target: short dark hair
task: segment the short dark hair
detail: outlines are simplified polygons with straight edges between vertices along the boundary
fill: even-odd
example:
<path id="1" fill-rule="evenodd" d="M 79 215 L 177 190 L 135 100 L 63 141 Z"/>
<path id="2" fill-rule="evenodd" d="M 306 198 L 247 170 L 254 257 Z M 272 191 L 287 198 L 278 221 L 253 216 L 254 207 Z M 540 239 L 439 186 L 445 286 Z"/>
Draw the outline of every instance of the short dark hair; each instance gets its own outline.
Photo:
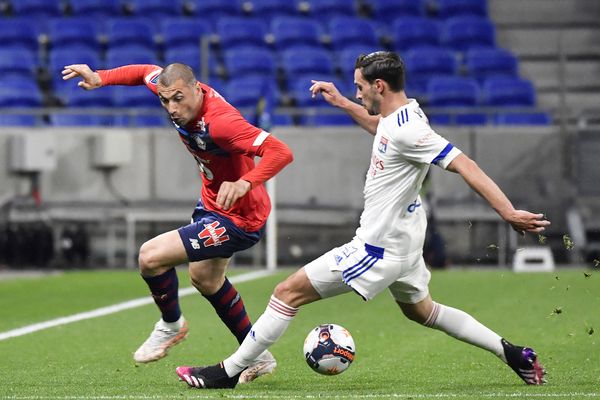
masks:
<path id="1" fill-rule="evenodd" d="M 405 70 L 404 63 L 397 53 L 386 51 L 378 51 L 368 54 L 361 54 L 357 59 L 355 65 L 355 69 L 360 69 L 363 76 L 369 83 L 373 83 L 377 79 L 381 79 L 389 84 L 391 91 L 398 92 L 405 89 Z"/>
<path id="2" fill-rule="evenodd" d="M 173 85 L 178 79 L 182 79 L 187 85 L 191 87 L 196 84 L 197 80 L 193 71 L 192 68 L 187 65 L 179 63 L 174 63 L 166 66 L 159 75 L 158 80 L 160 84 L 167 87 Z"/>

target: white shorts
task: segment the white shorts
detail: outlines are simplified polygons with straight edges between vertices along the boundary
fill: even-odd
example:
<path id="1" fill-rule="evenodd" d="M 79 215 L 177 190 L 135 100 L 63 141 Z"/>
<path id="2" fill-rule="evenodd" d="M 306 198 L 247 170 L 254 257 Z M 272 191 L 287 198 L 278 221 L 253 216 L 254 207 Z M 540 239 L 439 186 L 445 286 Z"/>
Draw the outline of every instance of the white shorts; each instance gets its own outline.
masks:
<path id="1" fill-rule="evenodd" d="M 423 300 L 428 294 L 428 285 L 431 275 L 424 262 L 421 251 L 402 258 L 386 259 L 384 249 L 366 244 L 355 237 L 351 242 L 331 250 L 305 266 L 305 271 L 312 285 L 322 298 L 331 297 L 354 290 L 365 300 L 369 300 L 388 287 L 393 297 L 399 302 L 413 304 Z"/>

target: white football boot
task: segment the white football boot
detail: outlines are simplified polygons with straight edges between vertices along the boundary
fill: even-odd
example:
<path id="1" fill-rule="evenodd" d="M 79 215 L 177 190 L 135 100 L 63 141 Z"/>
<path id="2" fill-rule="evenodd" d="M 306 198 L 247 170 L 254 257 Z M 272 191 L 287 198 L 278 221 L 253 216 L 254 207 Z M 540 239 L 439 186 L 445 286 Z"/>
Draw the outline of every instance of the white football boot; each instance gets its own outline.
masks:
<path id="1" fill-rule="evenodd" d="M 186 338 L 188 331 L 188 326 L 187 322 L 181 315 L 179 329 L 171 329 L 161 318 L 155 325 L 154 329 L 148 338 L 137 350 L 133 356 L 135 362 L 140 363 L 145 363 L 158 360 L 166 356 L 170 348 Z M 172 326 L 174 324 L 168 324 Z"/>

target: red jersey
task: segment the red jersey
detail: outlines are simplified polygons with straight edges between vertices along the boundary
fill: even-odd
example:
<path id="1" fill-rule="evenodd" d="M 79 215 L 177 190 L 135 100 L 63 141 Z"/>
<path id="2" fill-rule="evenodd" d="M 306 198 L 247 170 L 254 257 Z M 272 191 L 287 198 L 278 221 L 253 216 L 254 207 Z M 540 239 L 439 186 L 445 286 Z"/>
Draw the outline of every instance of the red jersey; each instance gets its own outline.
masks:
<path id="1" fill-rule="evenodd" d="M 271 209 L 270 201 L 263 183 L 292 161 L 292 154 L 287 146 L 264 131 L 252 125 L 245 120 L 236 108 L 232 106 L 217 92 L 207 85 L 200 83 L 204 96 L 202 108 L 191 126 L 181 127 L 174 123 L 181 140 L 195 159 L 203 176 L 201 192 L 201 198 L 205 208 L 230 218 L 239 227 L 248 232 L 256 231 L 264 225 Z M 99 72 L 104 85 L 116 84 L 133 85 L 145 84 L 153 93 L 157 94 L 156 84 L 162 68 L 154 65 L 133 65 Z M 227 210 L 223 210 L 216 204 L 217 194 L 222 183 L 226 181 L 234 182 L 240 179 L 250 181 L 252 189 L 244 196 L 238 200 Z M 257 168 L 255 165 L 254 156 L 263 157 Z"/>

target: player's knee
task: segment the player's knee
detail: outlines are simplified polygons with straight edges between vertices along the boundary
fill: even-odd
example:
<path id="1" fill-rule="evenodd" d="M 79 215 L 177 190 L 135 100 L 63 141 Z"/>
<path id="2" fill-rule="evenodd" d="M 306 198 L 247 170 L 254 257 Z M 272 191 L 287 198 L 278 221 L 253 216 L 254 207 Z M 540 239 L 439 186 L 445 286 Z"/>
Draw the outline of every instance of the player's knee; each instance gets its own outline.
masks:
<path id="1" fill-rule="evenodd" d="M 211 295 L 217 292 L 221 288 L 223 284 L 222 280 L 216 279 L 214 277 L 200 274 L 195 274 L 190 276 L 190 280 L 192 285 L 203 295 Z"/>
<path id="2" fill-rule="evenodd" d="M 147 274 L 155 271 L 162 266 L 160 261 L 159 254 L 155 247 L 150 244 L 149 242 L 145 242 L 141 247 L 139 253 L 138 260 L 140 272 L 143 274 Z"/>
<path id="3" fill-rule="evenodd" d="M 302 290 L 295 284 L 293 280 L 289 279 L 279 283 L 275 288 L 273 294 L 276 298 L 280 300 L 289 306 L 294 307 L 298 307 L 301 305 L 306 303 L 305 298 L 306 297 Z"/>

